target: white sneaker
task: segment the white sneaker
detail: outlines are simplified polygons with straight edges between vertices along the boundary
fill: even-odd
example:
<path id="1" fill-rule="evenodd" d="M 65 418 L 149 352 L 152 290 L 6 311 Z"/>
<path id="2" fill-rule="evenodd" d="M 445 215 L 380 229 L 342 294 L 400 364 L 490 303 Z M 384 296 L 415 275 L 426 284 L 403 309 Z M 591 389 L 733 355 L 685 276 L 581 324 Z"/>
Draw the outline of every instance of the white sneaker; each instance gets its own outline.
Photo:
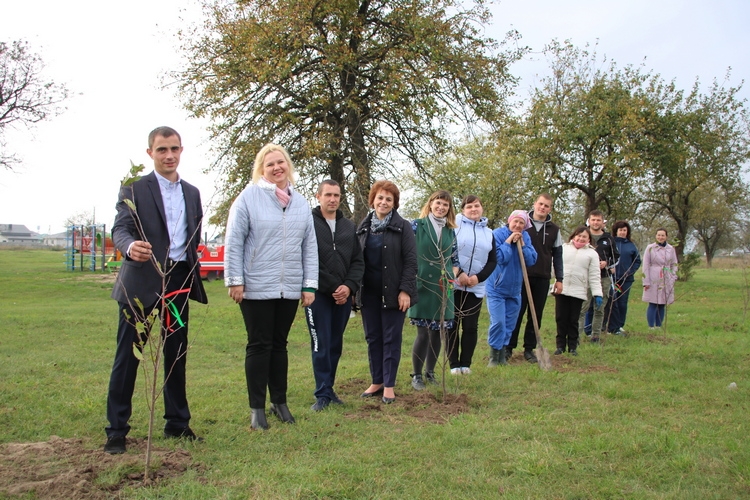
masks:
<path id="1" fill-rule="evenodd" d="M 461 367 L 461 373 L 465 375 L 469 375 L 472 373 L 470 368 L 468 367 Z"/>
<path id="2" fill-rule="evenodd" d="M 458 368 L 452 368 L 450 371 L 451 375 L 455 375 L 454 376 L 463 374 L 462 373 L 462 369 L 457 367 Z"/>

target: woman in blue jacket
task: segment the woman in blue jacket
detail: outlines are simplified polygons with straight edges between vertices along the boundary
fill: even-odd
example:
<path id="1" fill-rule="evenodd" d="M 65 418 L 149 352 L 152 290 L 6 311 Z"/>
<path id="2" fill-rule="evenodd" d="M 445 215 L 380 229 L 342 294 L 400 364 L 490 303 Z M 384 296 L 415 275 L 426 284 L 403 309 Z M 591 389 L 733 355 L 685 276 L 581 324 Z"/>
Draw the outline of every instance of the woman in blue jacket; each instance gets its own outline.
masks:
<path id="1" fill-rule="evenodd" d="M 467 195 L 461 203 L 462 214 L 456 217 L 457 227 L 455 231 L 458 249 L 459 268 L 454 284 L 455 324 L 448 332 L 446 351 L 449 359 L 452 375 L 467 375 L 471 373 L 470 367 L 478 338 L 478 323 L 485 291 L 485 283 L 495 268 L 497 260 L 493 232 L 487 225 L 488 220 L 483 215 L 483 207 L 480 198 L 474 195 Z M 459 326 L 463 330 L 459 336 Z"/>
<path id="2" fill-rule="evenodd" d="M 610 299 L 611 312 L 605 316 L 609 318 L 607 331 L 612 334 L 621 335 L 625 333 L 624 328 L 627 314 L 629 293 L 633 283 L 635 274 L 641 265 L 641 258 L 636 246 L 631 240 L 631 228 L 627 220 L 616 221 L 612 228 L 612 232 L 615 236 L 615 243 L 620 256 L 615 271 L 614 293 Z"/>
<path id="3" fill-rule="evenodd" d="M 526 266 L 534 265 L 537 259 L 537 253 L 532 244 L 529 235 L 525 230 L 532 225 L 525 210 L 514 210 L 509 217 L 507 225 L 494 230 L 497 265 L 492 275 L 488 278 L 486 286 L 488 309 L 490 317 L 490 324 L 488 336 L 488 343 L 490 347 L 490 356 L 489 367 L 507 364 L 506 350 L 520 310 L 523 275 L 520 259 L 516 246 L 520 240 Z"/>

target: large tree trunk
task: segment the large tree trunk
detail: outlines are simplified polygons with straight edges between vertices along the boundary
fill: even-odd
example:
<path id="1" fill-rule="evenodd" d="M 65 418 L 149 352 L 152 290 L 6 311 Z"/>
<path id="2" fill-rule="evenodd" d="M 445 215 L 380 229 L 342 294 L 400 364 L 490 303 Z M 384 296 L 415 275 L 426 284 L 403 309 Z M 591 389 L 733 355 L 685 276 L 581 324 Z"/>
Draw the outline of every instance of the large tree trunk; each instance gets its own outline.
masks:
<path id="1" fill-rule="evenodd" d="M 371 184 L 368 154 L 365 148 L 363 135 L 359 132 L 360 128 L 355 125 L 354 130 L 350 129 L 353 148 L 352 155 L 352 164 L 355 175 L 352 192 L 354 204 L 353 216 L 356 223 L 362 220 L 368 212 L 369 208 L 368 199 Z"/>

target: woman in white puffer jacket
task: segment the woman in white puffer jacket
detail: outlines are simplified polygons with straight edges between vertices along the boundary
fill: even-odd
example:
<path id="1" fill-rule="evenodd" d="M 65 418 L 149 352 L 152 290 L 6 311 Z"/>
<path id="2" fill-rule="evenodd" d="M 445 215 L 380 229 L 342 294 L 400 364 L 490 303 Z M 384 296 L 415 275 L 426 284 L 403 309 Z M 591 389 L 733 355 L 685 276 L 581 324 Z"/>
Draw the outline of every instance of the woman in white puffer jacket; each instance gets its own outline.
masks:
<path id="1" fill-rule="evenodd" d="M 267 394 L 271 400 L 270 411 L 284 423 L 295 423 L 287 405 L 288 369 L 287 339 L 299 305 L 308 306 L 314 301 L 319 274 L 317 241 L 311 209 L 306 199 L 292 188 L 294 167 L 287 151 L 279 145 L 266 144 L 256 156 L 253 173 L 253 183 L 247 186 L 234 201 L 230 210 L 226 229 L 225 252 L 225 282 L 230 296 L 240 307 L 247 333 L 245 368 L 251 414 L 251 429 L 268 429 L 265 411 Z"/>
<path id="2" fill-rule="evenodd" d="M 568 242 L 562 245 L 563 249 L 563 267 L 564 271 L 563 290 L 561 294 L 556 295 L 555 315 L 557 326 L 556 347 L 555 356 L 564 353 L 566 349 L 573 355 L 577 355 L 577 350 L 579 333 L 578 328 L 578 320 L 583 302 L 587 299 L 587 291 L 591 290 L 597 309 L 602 307 L 602 293 L 600 275 L 599 256 L 591 245 L 591 234 L 588 228 L 584 226 L 578 226 L 569 238 Z"/>

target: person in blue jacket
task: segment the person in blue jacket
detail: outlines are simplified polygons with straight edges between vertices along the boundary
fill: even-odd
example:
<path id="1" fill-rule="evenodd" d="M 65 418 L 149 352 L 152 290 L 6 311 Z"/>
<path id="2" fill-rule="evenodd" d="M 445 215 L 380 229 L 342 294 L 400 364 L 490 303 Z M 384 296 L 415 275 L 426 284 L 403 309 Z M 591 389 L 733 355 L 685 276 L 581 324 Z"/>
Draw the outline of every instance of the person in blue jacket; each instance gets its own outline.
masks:
<path id="1" fill-rule="evenodd" d="M 497 266 L 486 282 L 486 292 L 490 323 L 488 338 L 490 353 L 489 367 L 507 364 L 506 355 L 506 346 L 508 345 L 520 311 L 523 282 L 523 272 L 516 244 L 520 240 L 526 266 L 533 266 L 537 259 L 537 253 L 533 246 L 529 235 L 525 230 L 531 226 L 527 212 L 523 210 L 514 210 L 508 218 L 508 225 L 493 230 L 497 260 Z"/>
<path id="2" fill-rule="evenodd" d="M 625 334 L 624 327 L 626 320 L 629 294 L 633 283 L 635 274 L 641 265 L 641 258 L 637 247 L 631 240 L 631 228 L 628 222 L 624 220 L 619 220 L 612 227 L 612 232 L 615 236 L 615 244 L 619 254 L 619 259 L 615 271 L 614 295 L 610 299 L 605 316 L 608 320 L 607 333 L 618 335 Z"/>

